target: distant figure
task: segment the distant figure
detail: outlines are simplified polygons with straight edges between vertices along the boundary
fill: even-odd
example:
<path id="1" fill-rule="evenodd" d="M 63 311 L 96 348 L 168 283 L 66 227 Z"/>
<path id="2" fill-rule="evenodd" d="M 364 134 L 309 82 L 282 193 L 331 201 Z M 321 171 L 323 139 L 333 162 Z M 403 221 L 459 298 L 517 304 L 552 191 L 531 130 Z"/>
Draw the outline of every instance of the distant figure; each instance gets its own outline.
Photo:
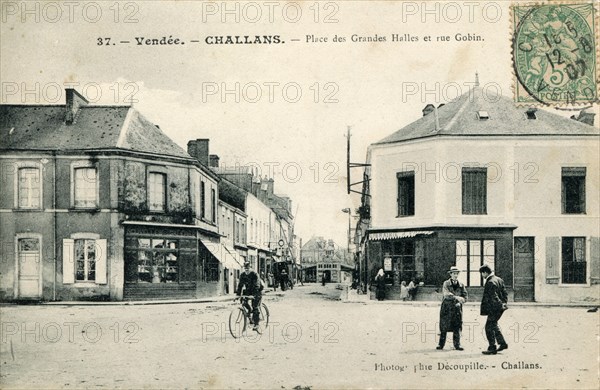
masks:
<path id="1" fill-rule="evenodd" d="M 462 308 L 468 297 L 464 284 L 458 281 L 459 269 L 453 265 L 448 272 L 450 274 L 450 278 L 444 282 L 442 288 L 443 294 L 443 298 L 440 310 L 440 336 L 439 343 L 436 349 L 440 350 L 443 349 L 446 341 L 447 332 L 453 332 L 453 342 L 455 349 L 461 351 L 465 349 L 460 346 L 460 341 L 463 319 L 463 312 Z"/>
<path id="2" fill-rule="evenodd" d="M 479 270 L 485 282 L 484 290 L 481 305 L 480 315 L 488 316 L 485 326 L 485 330 L 489 345 L 487 350 L 482 352 L 484 355 L 494 355 L 498 352 L 507 349 L 508 346 L 502 334 L 498 325 L 498 321 L 501 317 L 507 308 L 507 300 L 508 296 L 504 284 L 503 280 L 495 275 L 489 266 L 484 264 Z M 500 345 L 496 348 L 496 342 Z"/>
<path id="3" fill-rule="evenodd" d="M 384 300 L 385 296 L 385 276 L 384 272 L 382 268 L 380 268 L 375 278 L 376 290 L 376 296 L 377 300 L 382 301 Z"/>
<path id="4" fill-rule="evenodd" d="M 281 272 L 280 274 L 279 283 L 280 281 L 281 290 L 284 291 L 287 289 L 288 285 L 288 276 L 287 272 L 284 267 Z"/>
<path id="5" fill-rule="evenodd" d="M 408 293 L 410 298 L 409 300 L 413 301 L 416 299 L 416 295 L 418 288 L 417 284 L 416 283 L 416 279 L 414 278 L 413 277 L 408 286 Z"/>
<path id="6" fill-rule="evenodd" d="M 326 281 L 324 272 L 322 275 L 322 281 L 321 279 L 322 283 L 322 286 L 325 286 Z"/>
<path id="7" fill-rule="evenodd" d="M 407 284 L 406 286 L 406 281 L 402 281 L 401 283 L 400 290 L 400 298 L 404 301 L 405 301 L 409 298 L 408 289 Z"/>

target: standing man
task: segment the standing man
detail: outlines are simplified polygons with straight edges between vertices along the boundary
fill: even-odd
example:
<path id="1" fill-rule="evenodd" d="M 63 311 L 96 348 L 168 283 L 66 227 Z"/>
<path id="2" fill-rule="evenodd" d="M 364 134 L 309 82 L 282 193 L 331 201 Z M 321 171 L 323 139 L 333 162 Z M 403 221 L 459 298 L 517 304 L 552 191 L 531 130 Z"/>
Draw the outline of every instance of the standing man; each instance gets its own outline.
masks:
<path id="1" fill-rule="evenodd" d="M 255 271 L 251 270 L 250 262 L 244 262 L 244 271 L 240 276 L 238 286 L 236 293 L 238 297 L 241 296 L 243 290 L 245 296 L 253 296 L 252 302 L 253 324 L 253 330 L 259 331 L 258 324 L 259 326 L 260 317 L 259 308 L 261 303 L 263 286 L 260 277 Z M 251 309 L 248 306 L 247 309 Z"/>
<path id="2" fill-rule="evenodd" d="M 485 285 L 481 305 L 481 315 L 487 316 L 485 330 L 489 345 L 488 350 L 481 352 L 486 355 L 493 355 L 500 351 L 507 349 L 508 346 L 502 334 L 498 325 L 498 321 L 501 317 L 503 313 L 507 308 L 507 300 L 508 296 L 504 284 L 503 280 L 495 275 L 489 266 L 484 264 L 479 269 L 482 277 L 485 281 Z M 496 348 L 496 342 L 500 345 Z"/>
<path id="3" fill-rule="evenodd" d="M 442 287 L 443 299 L 440 311 L 440 338 L 439 343 L 436 349 L 440 350 L 443 349 L 446 341 L 447 332 L 453 332 L 453 343 L 456 350 L 461 351 L 465 349 L 460 345 L 460 340 L 462 328 L 462 321 L 463 314 L 462 305 L 466 302 L 468 295 L 464 284 L 458 281 L 459 270 L 456 266 L 452 266 L 448 272 L 450 274 L 450 278 L 444 282 Z"/>

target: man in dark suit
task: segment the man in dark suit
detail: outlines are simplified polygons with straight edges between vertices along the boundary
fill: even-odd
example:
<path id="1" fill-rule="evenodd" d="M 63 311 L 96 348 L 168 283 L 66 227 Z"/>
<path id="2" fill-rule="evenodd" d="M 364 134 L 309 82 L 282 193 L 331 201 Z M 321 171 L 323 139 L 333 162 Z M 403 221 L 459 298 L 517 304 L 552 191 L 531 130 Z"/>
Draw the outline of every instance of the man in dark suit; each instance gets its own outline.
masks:
<path id="1" fill-rule="evenodd" d="M 251 312 L 253 313 L 253 330 L 259 332 L 259 327 L 260 315 L 259 310 L 262 297 L 262 291 L 264 287 L 259 276 L 255 271 L 251 270 L 251 266 L 250 262 L 244 262 L 244 272 L 240 275 L 236 293 L 239 298 L 242 294 L 243 291 L 245 296 L 253 296 Z M 244 304 L 248 310 L 251 310 L 246 300 Z"/>
<path id="2" fill-rule="evenodd" d="M 488 350 L 481 352 L 486 355 L 493 355 L 500 351 L 509 348 L 502 334 L 498 325 L 498 321 L 501 317 L 503 313 L 507 308 L 507 300 L 508 296 L 504 284 L 503 280 L 495 275 L 489 266 L 484 264 L 479 270 L 485 282 L 480 314 L 487 317 L 485 328 L 486 335 L 489 345 Z M 500 345 L 496 348 L 496 342 Z"/>

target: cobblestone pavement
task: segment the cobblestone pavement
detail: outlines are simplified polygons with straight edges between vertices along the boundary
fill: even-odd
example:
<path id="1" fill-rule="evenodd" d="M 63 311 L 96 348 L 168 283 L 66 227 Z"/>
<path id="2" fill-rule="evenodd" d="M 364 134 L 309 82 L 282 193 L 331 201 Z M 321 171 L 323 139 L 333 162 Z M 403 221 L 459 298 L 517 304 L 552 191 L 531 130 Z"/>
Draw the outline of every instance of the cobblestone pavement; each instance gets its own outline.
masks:
<path id="1" fill-rule="evenodd" d="M 231 302 L 194 303 L 136 306 L 129 305 L 93 306 L 6 305 L 1 307 L 0 384 L 2 388 L 272 388 L 276 389 L 361 388 L 599 388 L 599 312 L 592 313 L 583 308 L 512 306 L 500 321 L 510 348 L 494 356 L 483 356 L 480 351 L 486 347 L 483 326 L 486 318 L 480 316 L 478 303 L 467 304 L 464 311 L 463 351 L 452 350 L 450 334 L 444 351 L 435 350 L 439 307 L 431 304 L 379 302 L 352 303 L 339 301 L 340 292 L 335 285 L 314 285 L 297 286 L 291 291 L 266 293 L 264 300 L 271 310 L 271 322 L 261 336 L 251 331 L 244 337 L 236 340 L 229 333 L 227 323 L 229 312 L 234 306 Z"/>

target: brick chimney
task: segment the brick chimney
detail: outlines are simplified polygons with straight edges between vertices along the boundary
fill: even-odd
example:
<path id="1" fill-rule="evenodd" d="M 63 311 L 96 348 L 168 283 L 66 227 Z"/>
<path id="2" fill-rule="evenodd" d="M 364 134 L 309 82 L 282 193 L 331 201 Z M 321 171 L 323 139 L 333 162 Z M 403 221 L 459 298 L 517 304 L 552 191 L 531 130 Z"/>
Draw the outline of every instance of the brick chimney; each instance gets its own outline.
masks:
<path id="1" fill-rule="evenodd" d="M 434 111 L 435 107 L 433 104 L 428 104 L 422 109 L 423 116 L 425 116 L 429 114 Z"/>
<path id="2" fill-rule="evenodd" d="M 212 154 L 210 154 L 209 157 L 209 166 L 212 167 L 218 168 L 220 159 L 218 155 Z"/>
<path id="3" fill-rule="evenodd" d="M 274 179 L 272 178 L 265 180 L 266 184 L 266 188 L 267 196 L 269 197 L 274 194 Z"/>
<path id="4" fill-rule="evenodd" d="M 73 124 L 76 115 L 80 107 L 87 106 L 89 102 L 80 94 L 76 90 L 72 88 L 65 88 L 66 95 L 65 118 L 65 124 L 69 125 Z"/>
<path id="5" fill-rule="evenodd" d="M 205 166 L 209 166 L 209 139 L 197 139 L 195 140 L 190 140 L 187 145 L 187 150 L 188 154 L 197 160 Z"/>

